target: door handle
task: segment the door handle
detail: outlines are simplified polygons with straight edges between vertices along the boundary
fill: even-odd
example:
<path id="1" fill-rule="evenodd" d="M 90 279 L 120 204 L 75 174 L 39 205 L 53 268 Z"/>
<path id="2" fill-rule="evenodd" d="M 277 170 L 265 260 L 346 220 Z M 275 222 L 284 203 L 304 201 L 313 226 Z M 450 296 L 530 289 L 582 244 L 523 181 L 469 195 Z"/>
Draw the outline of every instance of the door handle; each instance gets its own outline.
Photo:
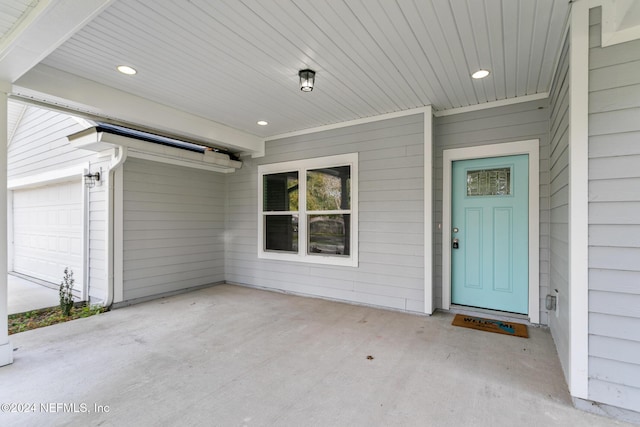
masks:
<path id="1" fill-rule="evenodd" d="M 455 249 L 459 249 L 459 239 L 455 238 L 454 237 L 452 244 L 452 248 Z"/>

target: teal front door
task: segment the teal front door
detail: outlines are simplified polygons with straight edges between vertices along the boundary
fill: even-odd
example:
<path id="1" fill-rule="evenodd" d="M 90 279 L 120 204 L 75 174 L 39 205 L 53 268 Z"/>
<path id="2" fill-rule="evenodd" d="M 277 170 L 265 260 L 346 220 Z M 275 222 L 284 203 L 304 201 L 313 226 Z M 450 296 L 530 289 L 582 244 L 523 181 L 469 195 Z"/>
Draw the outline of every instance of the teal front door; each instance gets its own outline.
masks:
<path id="1" fill-rule="evenodd" d="M 528 155 L 511 156 L 455 161 L 452 166 L 452 187 L 451 298 L 453 304 L 483 308 L 515 313 L 528 314 L 528 192 L 529 188 L 528 165 Z"/>

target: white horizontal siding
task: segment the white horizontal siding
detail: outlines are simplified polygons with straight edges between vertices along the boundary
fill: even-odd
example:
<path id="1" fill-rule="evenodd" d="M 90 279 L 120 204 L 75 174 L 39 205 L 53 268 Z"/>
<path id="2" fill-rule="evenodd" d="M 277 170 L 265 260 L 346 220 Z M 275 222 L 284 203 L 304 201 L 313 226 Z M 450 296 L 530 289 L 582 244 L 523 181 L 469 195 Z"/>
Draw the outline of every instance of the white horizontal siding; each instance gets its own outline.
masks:
<path id="1" fill-rule="evenodd" d="M 550 112 L 547 99 L 503 107 L 482 110 L 461 114 L 435 118 L 434 187 L 435 234 L 434 239 L 435 266 L 434 270 L 435 300 L 437 308 L 442 306 L 442 233 L 438 224 L 442 224 L 443 150 L 533 139 L 540 139 L 540 292 L 541 299 L 548 293 L 549 279 L 549 229 L 548 225 L 549 211 L 549 181 L 548 177 L 549 163 L 549 142 L 548 133 Z M 546 324 L 548 315 L 541 300 L 540 322 Z"/>
<path id="2" fill-rule="evenodd" d="M 592 357 L 589 362 L 590 377 L 595 381 L 610 383 L 609 387 L 616 385 L 621 386 L 625 389 L 633 390 L 635 385 L 632 379 L 640 374 L 640 366 L 636 364 L 631 364 L 604 358 Z M 633 394 L 640 396 L 637 391 Z"/>
<path id="3" fill-rule="evenodd" d="M 134 159 L 128 159 L 124 165 L 124 191 L 123 195 L 124 223 L 124 269 L 123 273 L 124 289 L 124 300 L 146 297 L 202 285 L 224 281 L 224 218 L 226 193 L 223 175 L 204 171 Z"/>
<path id="4" fill-rule="evenodd" d="M 600 11 L 594 10 L 592 15 L 589 82 L 589 327 L 589 399 L 640 412 L 640 308 L 640 184 L 640 50 L 640 41 L 633 41 L 601 49 L 599 41 L 600 25 Z"/>
<path id="5" fill-rule="evenodd" d="M 85 163 L 96 154 L 90 151 L 74 149 L 65 138 L 69 135 L 86 129 L 73 118 L 65 114 L 28 105 L 23 116 L 15 131 L 12 141 L 8 149 L 8 179 L 18 178 L 44 172 L 67 168 L 71 166 Z"/>
<path id="6" fill-rule="evenodd" d="M 243 168 L 227 177 L 228 195 L 226 261 L 226 281 L 409 311 L 423 312 L 424 308 L 424 250 L 423 120 L 422 115 L 416 115 L 268 142 L 265 158 L 244 160 Z M 358 268 L 315 265 L 257 259 L 257 165 L 348 153 L 359 152 L 359 264 Z"/>

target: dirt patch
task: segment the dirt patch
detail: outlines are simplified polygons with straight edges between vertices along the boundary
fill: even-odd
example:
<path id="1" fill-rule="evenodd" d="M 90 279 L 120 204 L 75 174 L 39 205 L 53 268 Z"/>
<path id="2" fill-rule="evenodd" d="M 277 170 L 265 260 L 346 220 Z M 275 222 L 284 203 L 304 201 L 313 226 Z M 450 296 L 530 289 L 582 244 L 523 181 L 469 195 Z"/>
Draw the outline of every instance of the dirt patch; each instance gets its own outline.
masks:
<path id="1" fill-rule="evenodd" d="M 29 311 L 22 313 L 12 314 L 8 316 L 8 330 L 9 335 L 43 327 L 76 319 L 99 314 L 107 311 L 104 307 L 96 306 L 91 307 L 86 305 L 73 307 L 69 316 L 65 316 L 59 306 Z"/>

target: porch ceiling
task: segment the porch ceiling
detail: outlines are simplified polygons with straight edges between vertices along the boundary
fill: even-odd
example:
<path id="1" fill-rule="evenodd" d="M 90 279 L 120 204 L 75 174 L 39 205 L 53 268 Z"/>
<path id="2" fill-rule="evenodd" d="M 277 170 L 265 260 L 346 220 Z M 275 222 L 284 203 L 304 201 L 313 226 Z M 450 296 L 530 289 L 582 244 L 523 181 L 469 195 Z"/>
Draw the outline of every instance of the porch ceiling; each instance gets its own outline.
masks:
<path id="1" fill-rule="evenodd" d="M 167 0 L 115 0 L 96 12 L 94 18 L 40 61 L 38 72 L 45 75 L 54 69 L 163 105 L 261 138 L 324 125 L 431 105 L 437 111 L 548 92 L 569 8 L 567 0 L 423 0 L 370 1 L 358 0 L 315 2 L 308 0 L 232 0 L 175 2 Z M 298 88 L 297 70 L 309 67 L 317 72 L 315 90 L 304 94 Z M 124 63 L 139 70 L 136 76 L 121 75 L 114 67 Z M 491 71 L 489 78 L 474 81 L 470 75 L 481 67 Z M 64 105 L 64 98 L 74 101 L 73 96 L 57 93 L 50 100 Z M 269 126 L 257 126 L 258 119 L 269 121 Z"/>

